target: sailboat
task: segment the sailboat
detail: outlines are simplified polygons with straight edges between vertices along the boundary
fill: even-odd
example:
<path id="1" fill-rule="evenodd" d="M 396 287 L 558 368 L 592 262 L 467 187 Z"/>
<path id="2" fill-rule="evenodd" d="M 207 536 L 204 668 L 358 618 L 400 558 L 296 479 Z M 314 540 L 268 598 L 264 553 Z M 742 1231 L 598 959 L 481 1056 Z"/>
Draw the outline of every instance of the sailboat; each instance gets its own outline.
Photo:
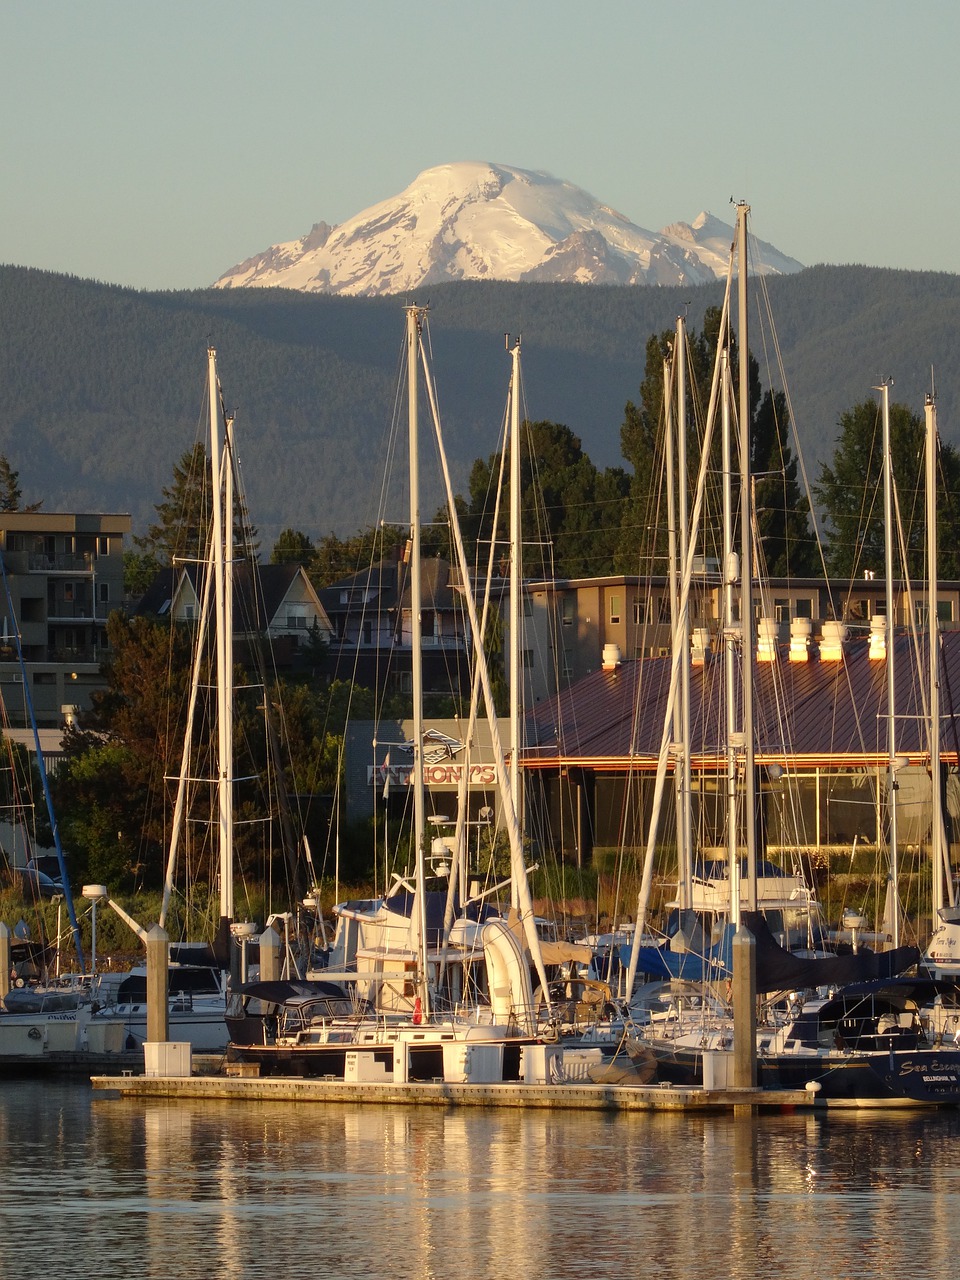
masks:
<path id="1" fill-rule="evenodd" d="M 230 1018 L 232 1034 L 227 1062 L 265 1074 L 323 1075 L 348 1080 L 399 1082 L 410 1080 L 495 1081 L 521 1078 L 522 1051 L 539 1041 L 529 964 L 531 957 L 545 984 L 517 821 L 498 732 L 472 591 L 464 592 L 478 665 L 478 678 L 490 716 L 496 771 L 507 821 L 520 924 L 519 931 L 482 900 L 447 899 L 451 892 L 429 888 L 425 862 L 426 831 L 420 571 L 419 406 L 420 377 L 423 373 L 450 500 L 452 495 L 423 337 L 424 308 L 406 308 L 406 364 L 410 491 L 410 532 L 407 555 L 411 576 L 411 642 L 413 713 L 413 876 L 396 876 L 391 890 L 381 898 L 338 906 L 338 928 L 327 966 L 313 982 L 255 983 L 243 987 L 243 999 L 261 1012 L 259 1040 L 249 1032 L 255 1021 Z M 452 500 L 450 521 L 464 582 L 470 582 Z"/>
<path id="2" fill-rule="evenodd" d="M 202 576 L 202 594 L 189 707 L 160 918 L 160 927 L 166 927 L 183 833 L 191 758 L 190 748 L 209 618 L 213 616 L 216 651 L 216 820 L 220 917 L 216 942 L 212 948 L 208 944 L 173 943 L 168 975 L 168 1023 L 171 1040 L 189 1043 L 196 1052 L 222 1052 L 229 1038 L 225 1019 L 234 917 L 233 612 L 234 555 L 233 546 L 234 476 L 232 418 L 224 412 L 215 348 L 207 351 L 207 384 L 211 495 L 211 528 L 207 558 Z M 140 1047 L 147 1038 L 146 965 L 140 963 L 124 974 L 102 975 L 98 992 L 109 1016 L 123 1018 L 129 1044 Z M 109 904 L 145 943 L 146 931 L 114 901 L 104 886 L 91 885 L 83 889 L 86 897 Z M 253 927 L 240 927 L 245 936 L 254 933 Z"/>

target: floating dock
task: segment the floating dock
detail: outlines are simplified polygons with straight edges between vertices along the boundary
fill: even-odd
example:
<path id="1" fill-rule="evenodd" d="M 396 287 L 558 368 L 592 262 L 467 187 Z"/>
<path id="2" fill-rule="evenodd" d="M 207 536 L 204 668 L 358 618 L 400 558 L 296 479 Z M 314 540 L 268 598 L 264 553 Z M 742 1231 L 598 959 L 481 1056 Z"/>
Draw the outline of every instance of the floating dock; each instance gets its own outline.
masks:
<path id="1" fill-rule="evenodd" d="M 143 1073 L 143 1051 L 132 1051 L 128 1053 L 101 1053 L 79 1050 L 71 1051 L 65 1050 L 33 1055 L 10 1053 L 0 1055 L 0 1077 L 63 1075 L 89 1077 L 94 1073 Z"/>
<path id="2" fill-rule="evenodd" d="M 241 1078 L 219 1074 L 190 1076 L 125 1075 L 92 1077 L 94 1095 L 102 1099 L 195 1099 L 242 1102 L 355 1103 L 380 1105 L 626 1111 L 694 1111 L 781 1110 L 815 1106 L 815 1096 L 804 1090 L 725 1089 L 715 1090 L 670 1085 L 614 1085 L 583 1082 L 533 1085 L 522 1082 L 487 1084 L 435 1082 L 402 1083 L 356 1082 L 295 1077 L 265 1077 Z"/>

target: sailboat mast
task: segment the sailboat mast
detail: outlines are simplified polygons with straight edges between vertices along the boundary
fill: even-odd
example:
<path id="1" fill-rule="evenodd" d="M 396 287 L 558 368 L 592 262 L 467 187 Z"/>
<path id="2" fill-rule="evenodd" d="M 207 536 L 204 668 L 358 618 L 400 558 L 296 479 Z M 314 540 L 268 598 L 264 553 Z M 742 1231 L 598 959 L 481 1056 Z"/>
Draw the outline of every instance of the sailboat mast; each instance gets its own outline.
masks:
<path id="1" fill-rule="evenodd" d="M 734 677 L 737 647 L 737 633 L 734 613 L 735 589 L 740 573 L 740 566 L 733 548 L 733 473 L 731 407 L 732 394 L 728 347 L 724 347 L 720 353 L 722 397 L 721 404 L 722 439 L 724 608 L 724 681 L 726 726 L 727 844 L 730 890 L 730 919 L 734 927 L 740 927 L 740 907 L 737 805 L 737 767 L 736 698 Z"/>
<path id="2" fill-rule="evenodd" d="M 748 280 L 747 233 L 748 204 L 742 202 L 737 205 L 739 408 L 740 473 L 741 579 L 742 722 L 744 735 L 743 756 L 744 780 L 744 831 L 747 865 L 747 907 L 752 912 L 757 911 L 756 784 L 754 736 L 754 658 L 753 557 L 752 549 L 753 525 L 751 514 L 752 491 L 750 481 L 750 396 L 747 287 Z"/>
<path id="3" fill-rule="evenodd" d="M 415 865 L 417 943 L 419 976 L 419 996 L 424 1016 L 429 1012 L 429 986 L 427 968 L 426 902 L 424 860 L 425 807 L 423 753 L 422 597 L 421 576 L 421 525 L 418 434 L 419 342 L 424 309 L 409 305 L 406 309 L 406 342 L 408 406 L 410 527 L 408 546 L 411 605 L 411 652 L 413 715 L 413 830 Z"/>
<path id="4" fill-rule="evenodd" d="M 898 890 L 897 768 L 895 710 L 894 611 L 893 578 L 893 534 L 892 465 L 889 402 L 889 383 L 884 383 L 879 389 L 881 396 L 885 540 L 886 664 L 888 763 L 888 822 L 889 878 L 887 898 L 891 908 L 891 942 L 894 949 L 900 944 L 900 916 Z"/>
<path id="5" fill-rule="evenodd" d="M 219 848 L 221 938 L 226 940 L 233 917 L 232 847 L 233 827 L 232 794 L 232 658 L 232 636 L 227 635 L 228 622 L 232 626 L 228 601 L 222 479 L 223 448 L 220 425 L 220 392 L 215 349 L 208 348 L 208 383 L 210 450 L 211 458 L 212 568 L 215 592 L 218 738 L 217 788 Z"/>
<path id="6" fill-rule="evenodd" d="M 510 638 L 509 679 L 511 742 L 511 760 L 510 783 L 513 806 L 518 822 L 522 823 L 522 805 L 520 764 L 522 749 L 522 723 L 521 653 L 523 648 L 522 619 L 522 566 L 521 525 L 520 354 L 520 342 L 518 338 L 511 352 L 512 364 L 510 395 Z M 511 876 L 511 906 L 518 907 L 517 886 Z"/>
<path id="7" fill-rule="evenodd" d="M 940 921 L 939 913 L 944 904 L 944 884 L 947 904 L 953 907 L 953 886 L 943 820 L 943 794 L 940 759 L 940 641 L 937 602 L 938 572 L 938 551 L 936 497 L 937 420 L 935 397 L 928 393 L 925 402 L 925 468 L 928 588 L 929 730 L 929 745 L 931 780 L 931 826 L 932 922 L 935 929 Z"/>
<path id="8" fill-rule="evenodd" d="M 680 615 L 679 557 L 677 531 L 677 522 L 675 446 L 675 418 L 673 406 L 673 392 L 677 355 L 676 350 L 663 363 L 664 456 L 667 506 L 667 550 L 670 614 L 672 625 L 672 650 L 675 654 L 682 642 Z M 674 762 L 674 797 L 677 840 L 679 893 L 680 908 L 685 911 L 689 906 L 689 888 L 684 859 L 682 776 L 680 762 L 685 752 L 681 701 L 674 697 L 672 713 L 672 736 L 671 751 Z"/>
<path id="9" fill-rule="evenodd" d="M 691 812 L 690 715 L 691 695 L 689 603 L 689 591 L 680 595 L 678 620 L 679 638 L 682 649 L 680 660 L 680 710 L 682 755 L 680 761 L 680 836 L 681 906 L 686 909 L 692 908 L 693 847 Z M 677 318 L 675 359 L 677 370 L 676 431 L 678 475 L 678 535 L 680 564 L 686 567 L 690 542 L 687 477 L 686 368 L 686 337 L 684 316 Z"/>

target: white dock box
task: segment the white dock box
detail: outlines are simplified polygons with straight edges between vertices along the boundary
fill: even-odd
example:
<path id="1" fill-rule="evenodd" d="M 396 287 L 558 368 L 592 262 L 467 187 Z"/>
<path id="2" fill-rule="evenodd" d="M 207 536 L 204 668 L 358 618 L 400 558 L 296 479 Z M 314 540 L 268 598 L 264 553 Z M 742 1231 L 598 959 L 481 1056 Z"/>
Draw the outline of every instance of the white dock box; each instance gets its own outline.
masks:
<path id="1" fill-rule="evenodd" d="M 708 1091 L 713 1090 L 723 1090 L 731 1088 L 734 1074 L 733 1063 L 734 1053 L 729 1050 L 704 1050 L 703 1055 L 703 1088 Z"/>
<path id="2" fill-rule="evenodd" d="M 190 1042 L 144 1042 L 145 1076 L 150 1077 L 189 1077 L 192 1072 L 192 1047 Z"/>
<path id="3" fill-rule="evenodd" d="M 347 1050 L 345 1056 L 344 1081 L 350 1083 L 390 1083 L 393 1079 L 392 1064 L 377 1060 L 372 1051 Z"/>
<path id="4" fill-rule="evenodd" d="M 455 1042 L 443 1044 L 443 1070 L 445 1083 L 501 1083 L 503 1078 L 503 1043 L 483 1043 L 477 1044 Z"/>
<path id="5" fill-rule="evenodd" d="M 529 1044 L 522 1047 L 522 1076 L 525 1084 L 538 1085 L 556 1083 L 563 1079 L 562 1048 L 557 1045 L 541 1044 Z"/>

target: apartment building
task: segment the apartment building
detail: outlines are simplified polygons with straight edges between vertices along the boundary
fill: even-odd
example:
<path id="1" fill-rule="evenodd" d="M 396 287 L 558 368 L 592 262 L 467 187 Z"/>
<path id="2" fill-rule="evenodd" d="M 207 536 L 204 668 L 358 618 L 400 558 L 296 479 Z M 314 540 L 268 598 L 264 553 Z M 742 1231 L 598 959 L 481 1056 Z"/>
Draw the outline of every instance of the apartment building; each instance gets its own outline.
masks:
<path id="1" fill-rule="evenodd" d="M 0 512 L 0 546 L 8 591 L 0 599 L 0 690 L 10 725 L 28 724 L 27 691 L 39 726 L 56 729 L 70 721 L 77 710 L 89 708 L 92 692 L 105 686 L 99 668 L 107 653 L 106 621 L 110 611 L 123 605 L 123 539 L 131 530 L 129 514 L 14 512 Z M 26 688 L 14 641 L 19 633 L 27 682 Z"/>

